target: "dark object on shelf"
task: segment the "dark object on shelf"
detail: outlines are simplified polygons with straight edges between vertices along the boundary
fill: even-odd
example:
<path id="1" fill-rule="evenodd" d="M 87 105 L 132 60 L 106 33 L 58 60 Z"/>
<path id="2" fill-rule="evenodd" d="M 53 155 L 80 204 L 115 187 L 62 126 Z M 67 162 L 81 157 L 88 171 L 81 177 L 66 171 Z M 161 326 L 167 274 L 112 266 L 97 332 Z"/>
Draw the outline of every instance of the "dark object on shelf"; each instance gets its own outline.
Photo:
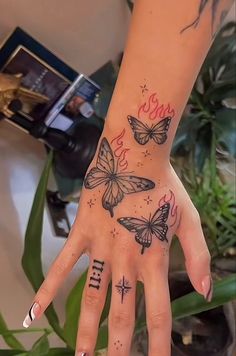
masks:
<path id="1" fill-rule="evenodd" d="M 73 133 L 73 139 L 77 142 L 76 146 L 72 152 L 68 153 L 63 150 L 59 152 L 55 152 L 54 159 L 55 170 L 62 176 L 67 177 L 73 179 L 79 178 L 83 178 L 92 159 L 93 159 L 101 133 L 101 130 L 97 127 L 93 125 L 89 124 L 85 122 L 80 122 L 82 123 L 78 124 Z"/>
<path id="2" fill-rule="evenodd" d="M 46 195 L 48 207 L 56 236 L 63 237 L 67 237 L 69 233 L 71 227 L 67 215 L 66 210 L 66 206 L 68 202 L 62 200 L 59 196 L 59 195 L 58 191 L 53 192 L 48 190 Z"/>

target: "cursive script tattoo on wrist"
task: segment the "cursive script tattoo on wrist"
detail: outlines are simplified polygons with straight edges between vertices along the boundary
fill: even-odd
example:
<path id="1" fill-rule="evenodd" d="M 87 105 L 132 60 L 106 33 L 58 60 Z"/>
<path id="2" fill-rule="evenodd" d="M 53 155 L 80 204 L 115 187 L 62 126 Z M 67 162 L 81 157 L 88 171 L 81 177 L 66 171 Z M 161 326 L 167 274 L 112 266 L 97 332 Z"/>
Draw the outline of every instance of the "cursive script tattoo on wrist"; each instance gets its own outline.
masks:
<path id="1" fill-rule="evenodd" d="M 166 223 L 169 217 L 170 205 L 169 203 L 165 203 L 165 204 L 158 208 L 153 215 L 148 218 L 141 217 L 143 218 L 127 217 L 120 217 L 117 221 L 128 230 L 133 233 L 135 233 L 135 241 L 142 246 L 141 253 L 143 255 L 145 248 L 149 248 L 151 246 L 153 238 L 154 237 L 158 238 L 160 241 L 164 241 L 168 242 L 167 236 L 168 226 Z"/>
<path id="2" fill-rule="evenodd" d="M 105 137 L 103 137 L 100 144 L 96 165 L 96 166 L 91 169 L 86 176 L 84 181 L 84 185 L 86 189 L 93 189 L 101 185 L 105 185 L 105 191 L 102 197 L 102 205 L 104 209 L 109 211 L 112 218 L 115 215 L 113 210 L 123 199 L 126 195 L 149 190 L 155 188 L 155 183 L 150 180 L 145 178 L 132 175 L 126 172 L 119 172 L 118 165 L 110 145 Z"/>

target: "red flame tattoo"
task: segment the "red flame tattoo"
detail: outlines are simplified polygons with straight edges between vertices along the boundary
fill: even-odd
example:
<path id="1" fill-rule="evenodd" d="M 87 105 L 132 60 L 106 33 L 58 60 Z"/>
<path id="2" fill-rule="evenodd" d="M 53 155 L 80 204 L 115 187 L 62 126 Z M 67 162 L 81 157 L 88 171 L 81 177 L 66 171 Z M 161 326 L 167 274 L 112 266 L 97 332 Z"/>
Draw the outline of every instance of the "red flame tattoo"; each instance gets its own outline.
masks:
<path id="1" fill-rule="evenodd" d="M 121 171 L 125 171 L 128 167 L 128 162 L 126 157 L 127 153 L 130 149 L 128 148 L 123 148 L 124 145 L 123 138 L 125 134 L 125 129 L 123 129 L 123 131 L 116 137 L 111 141 L 111 146 L 113 143 L 114 149 L 114 156 L 118 158 L 118 165 L 121 169 Z"/>
<path id="2" fill-rule="evenodd" d="M 160 200 L 159 203 L 159 207 L 165 204 L 166 203 L 170 203 L 171 208 L 170 209 L 170 216 L 172 220 L 172 224 L 168 226 L 170 227 L 174 226 L 177 220 L 178 205 L 177 207 L 176 202 L 176 201 L 174 193 L 170 190 L 169 191 L 169 195 L 170 193 L 169 200 L 166 193 Z"/>
<path id="3" fill-rule="evenodd" d="M 148 114 L 147 115 L 150 120 L 155 120 L 156 118 L 160 118 L 162 119 L 166 117 L 171 117 L 172 119 L 175 115 L 175 112 L 173 108 L 172 109 L 169 103 L 166 105 L 160 104 L 158 98 L 156 97 L 156 93 L 153 93 L 145 103 L 141 105 L 138 111 L 138 116 L 139 118 L 144 115 Z"/>

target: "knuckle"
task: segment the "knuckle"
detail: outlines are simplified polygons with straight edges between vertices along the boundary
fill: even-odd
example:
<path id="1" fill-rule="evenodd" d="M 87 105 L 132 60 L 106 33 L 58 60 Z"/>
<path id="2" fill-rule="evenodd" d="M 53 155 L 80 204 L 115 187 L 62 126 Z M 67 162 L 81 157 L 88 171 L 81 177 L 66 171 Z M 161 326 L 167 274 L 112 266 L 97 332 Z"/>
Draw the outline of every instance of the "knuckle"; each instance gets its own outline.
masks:
<path id="1" fill-rule="evenodd" d="M 95 295 L 87 291 L 85 292 L 84 301 L 84 305 L 90 308 L 98 308 L 96 307 L 100 306 L 101 302 L 101 298 L 97 295 Z"/>
<path id="2" fill-rule="evenodd" d="M 40 291 L 40 295 L 47 298 L 51 296 L 52 292 L 48 287 L 46 284 L 43 284 L 41 287 L 39 293 Z"/>
<path id="3" fill-rule="evenodd" d="M 132 327 L 133 327 L 134 321 L 129 313 L 122 311 L 123 312 L 119 311 L 121 312 L 115 312 L 115 313 L 111 315 L 110 320 L 111 326 L 115 328 Z"/>
<path id="4" fill-rule="evenodd" d="M 157 313 L 152 313 L 148 318 L 147 322 L 148 328 L 149 330 L 158 329 L 163 329 L 163 327 L 167 327 L 170 328 L 171 326 L 171 316 L 170 312 L 166 311 L 165 312 Z"/>

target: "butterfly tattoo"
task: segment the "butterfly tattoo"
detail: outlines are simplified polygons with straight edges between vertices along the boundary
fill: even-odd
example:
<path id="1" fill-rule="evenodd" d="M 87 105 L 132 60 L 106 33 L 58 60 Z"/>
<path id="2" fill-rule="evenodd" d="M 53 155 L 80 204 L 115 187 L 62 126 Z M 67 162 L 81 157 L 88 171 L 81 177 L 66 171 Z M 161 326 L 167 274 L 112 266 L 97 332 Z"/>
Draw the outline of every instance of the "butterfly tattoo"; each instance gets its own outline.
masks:
<path id="1" fill-rule="evenodd" d="M 134 117 L 132 116 L 128 116 L 128 121 L 131 127 L 134 134 L 134 137 L 137 142 L 142 145 L 145 145 L 149 140 L 153 139 L 155 143 L 159 144 L 159 145 L 164 143 L 166 141 L 167 137 L 167 132 L 169 128 L 171 120 L 171 118 L 167 117 L 162 120 L 156 124 L 150 127 L 146 124 L 143 123 Z"/>
<path id="2" fill-rule="evenodd" d="M 148 219 L 144 218 L 142 219 L 131 217 L 123 217 L 116 220 L 129 231 L 135 233 L 135 241 L 142 245 L 141 254 L 143 254 L 145 249 L 150 247 L 152 243 L 152 238 L 155 237 L 159 239 L 160 241 L 164 241 L 168 242 L 166 235 L 167 235 L 168 227 L 166 223 L 169 215 L 170 205 L 169 203 L 166 203 L 157 209 L 153 216 Z"/>
<path id="3" fill-rule="evenodd" d="M 102 198 L 102 204 L 103 208 L 109 211 L 112 218 L 114 215 L 113 210 L 123 199 L 126 194 L 130 194 L 138 192 L 145 191 L 155 188 L 155 183 L 148 179 L 135 176 L 122 172 L 121 174 L 118 170 L 118 162 L 119 161 L 115 162 L 115 158 L 111 148 L 106 138 L 103 138 L 100 145 L 97 158 L 96 167 L 94 167 L 90 170 L 85 178 L 84 183 L 85 188 L 92 189 L 98 186 L 103 185 L 105 186 L 105 191 Z"/>

